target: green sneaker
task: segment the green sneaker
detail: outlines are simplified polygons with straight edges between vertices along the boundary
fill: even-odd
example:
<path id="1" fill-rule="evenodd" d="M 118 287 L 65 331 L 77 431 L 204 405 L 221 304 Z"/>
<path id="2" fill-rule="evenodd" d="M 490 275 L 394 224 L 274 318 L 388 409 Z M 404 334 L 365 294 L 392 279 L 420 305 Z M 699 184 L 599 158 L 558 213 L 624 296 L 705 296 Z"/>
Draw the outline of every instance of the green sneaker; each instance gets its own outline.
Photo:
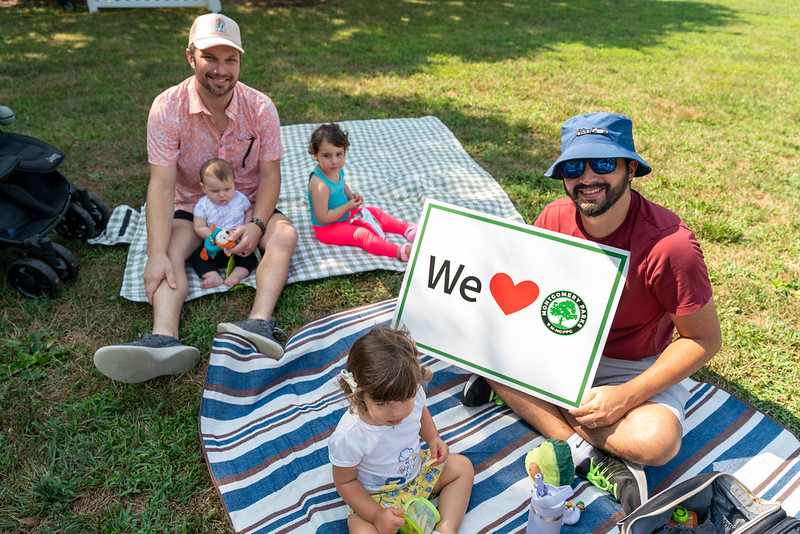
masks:
<path id="1" fill-rule="evenodd" d="M 460 399 L 461 404 L 470 407 L 478 406 L 489 403 L 493 403 L 499 406 L 504 406 L 505 402 L 494 392 L 486 380 L 479 375 L 473 374 L 467 381 L 461 394 Z"/>
<path id="2" fill-rule="evenodd" d="M 606 491 L 620 503 L 626 516 L 630 514 L 648 499 L 648 494 L 646 478 L 642 467 L 628 462 L 593 447 L 592 455 L 575 467 L 576 474 L 602 490 Z"/>

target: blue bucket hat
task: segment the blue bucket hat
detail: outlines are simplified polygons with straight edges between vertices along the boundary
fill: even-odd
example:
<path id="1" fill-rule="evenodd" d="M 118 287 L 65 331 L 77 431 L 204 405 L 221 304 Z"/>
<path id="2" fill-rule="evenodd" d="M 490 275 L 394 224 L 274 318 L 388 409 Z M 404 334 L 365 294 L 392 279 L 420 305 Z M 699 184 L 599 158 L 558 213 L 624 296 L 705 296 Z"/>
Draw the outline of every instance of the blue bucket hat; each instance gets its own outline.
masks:
<path id="1" fill-rule="evenodd" d="M 640 156 L 636 154 L 632 133 L 632 122 L 630 118 L 620 114 L 606 113 L 599 112 L 575 116 L 565 121 L 562 127 L 562 134 L 561 155 L 544 175 L 556 179 L 561 179 L 560 171 L 556 172 L 559 164 L 565 161 L 577 159 L 617 157 L 635 160 L 639 163 L 634 176 L 642 176 L 650 173 L 651 169 Z"/>

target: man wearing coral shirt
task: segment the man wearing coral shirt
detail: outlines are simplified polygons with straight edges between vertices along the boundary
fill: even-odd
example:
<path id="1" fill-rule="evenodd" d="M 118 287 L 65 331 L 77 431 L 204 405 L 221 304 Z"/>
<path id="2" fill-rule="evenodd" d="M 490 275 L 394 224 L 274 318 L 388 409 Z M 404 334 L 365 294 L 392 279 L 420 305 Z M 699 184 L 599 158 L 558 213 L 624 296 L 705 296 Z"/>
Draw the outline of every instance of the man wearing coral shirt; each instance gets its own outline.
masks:
<path id="1" fill-rule="evenodd" d="M 199 349 L 179 342 L 179 322 L 181 310 L 189 290 L 184 261 L 203 243 L 194 231 L 192 209 L 203 193 L 199 181 L 199 169 L 209 158 L 221 158 L 234 165 L 236 189 L 245 194 L 254 205 L 253 217 L 233 233 L 237 243 L 231 253 L 243 256 L 253 253 L 256 248 L 263 250 L 263 259 L 256 270 L 256 294 L 248 319 L 219 324 L 217 331 L 241 334 L 263 353 L 279 359 L 284 350 L 273 334 L 277 330 L 272 313 L 287 278 L 289 263 L 297 242 L 297 233 L 287 218 L 276 208 L 281 184 L 280 159 L 284 152 L 281 142 L 279 117 L 275 106 L 266 95 L 238 81 L 243 51 L 238 23 L 223 15 L 211 13 L 197 17 L 191 28 L 186 56 L 194 75 L 156 97 L 150 111 L 147 129 L 148 158 L 151 170 L 146 206 L 148 241 L 148 258 L 143 275 L 147 299 L 153 307 L 153 333 L 142 333 L 137 341 L 102 347 L 96 351 L 93 362 L 101 373 L 113 379 L 130 383 L 142 382 L 158 376 L 184 373 L 193 367 L 200 357 Z"/>

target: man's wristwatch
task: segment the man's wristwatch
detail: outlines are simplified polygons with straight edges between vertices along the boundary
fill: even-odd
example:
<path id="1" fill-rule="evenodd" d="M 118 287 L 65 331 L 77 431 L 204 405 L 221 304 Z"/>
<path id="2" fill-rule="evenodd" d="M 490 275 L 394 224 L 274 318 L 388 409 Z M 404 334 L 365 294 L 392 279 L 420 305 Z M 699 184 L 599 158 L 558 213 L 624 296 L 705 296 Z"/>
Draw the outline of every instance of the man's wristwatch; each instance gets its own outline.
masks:
<path id="1" fill-rule="evenodd" d="M 262 234 L 266 231 L 266 226 L 263 221 L 256 217 L 254 217 L 248 222 L 251 222 L 255 224 L 259 227 L 262 232 Z"/>

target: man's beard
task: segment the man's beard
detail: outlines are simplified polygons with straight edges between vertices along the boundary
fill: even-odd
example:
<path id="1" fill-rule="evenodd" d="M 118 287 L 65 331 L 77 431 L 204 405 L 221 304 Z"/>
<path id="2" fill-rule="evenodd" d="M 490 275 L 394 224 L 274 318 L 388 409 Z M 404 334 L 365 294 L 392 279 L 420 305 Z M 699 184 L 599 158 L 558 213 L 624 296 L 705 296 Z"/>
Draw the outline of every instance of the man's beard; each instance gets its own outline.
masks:
<path id="1" fill-rule="evenodd" d="M 212 95 L 217 97 L 224 96 L 233 90 L 235 84 L 232 79 L 229 80 L 229 84 L 226 88 L 221 89 L 211 84 L 210 80 L 205 76 L 200 76 L 199 79 L 201 85 Z"/>
<path id="2" fill-rule="evenodd" d="M 597 217 L 605 213 L 624 195 L 630 184 L 629 178 L 620 182 L 618 186 L 613 188 L 607 184 L 603 183 L 588 185 L 577 184 L 571 195 L 565 186 L 565 191 L 581 214 L 587 217 Z M 605 189 L 605 195 L 601 198 L 597 200 L 581 200 L 578 194 L 581 189 L 587 189 L 601 187 Z"/>

